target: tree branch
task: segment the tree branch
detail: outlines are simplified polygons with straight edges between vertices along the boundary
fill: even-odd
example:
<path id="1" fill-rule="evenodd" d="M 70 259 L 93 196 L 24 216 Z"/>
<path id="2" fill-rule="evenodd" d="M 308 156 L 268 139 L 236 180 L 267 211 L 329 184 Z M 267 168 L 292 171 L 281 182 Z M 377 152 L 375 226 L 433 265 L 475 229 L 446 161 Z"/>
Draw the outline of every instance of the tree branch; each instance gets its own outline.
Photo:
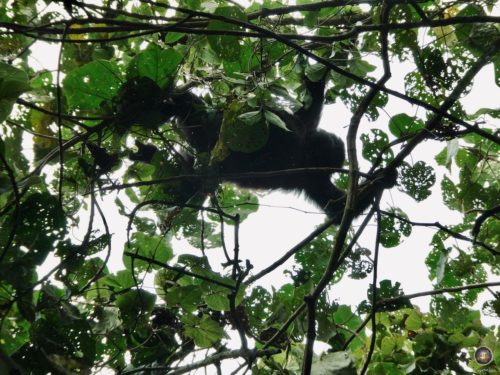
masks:
<path id="1" fill-rule="evenodd" d="M 234 290 L 234 286 L 208 277 L 203 275 L 196 274 L 185 269 L 181 267 L 171 266 L 165 263 L 134 253 L 125 250 L 123 254 L 132 258 L 142 260 L 159 266 L 163 268 L 178 272 L 184 275 L 190 276 L 195 278 L 209 282 L 226 288 L 230 290 Z"/>
<path id="2" fill-rule="evenodd" d="M 364 375 L 368 369 L 375 348 L 377 328 L 376 327 L 377 298 L 378 265 L 381 230 L 381 216 L 380 211 L 377 207 L 376 214 L 377 212 L 377 229 L 375 243 L 374 259 L 374 263 L 372 285 L 372 309 L 370 314 L 370 318 L 372 323 L 372 336 L 370 342 L 369 350 L 366 357 L 363 367 L 361 371 L 361 375 Z"/>
<path id="3" fill-rule="evenodd" d="M 356 145 L 357 133 L 362 117 L 367 110 L 369 105 L 379 92 L 391 76 L 388 53 L 388 31 L 380 33 L 381 51 L 383 62 L 384 73 L 375 86 L 372 86 L 359 105 L 351 119 L 347 137 L 347 149 L 349 164 L 349 180 L 345 207 L 342 218 L 328 264 L 320 280 L 312 293 L 305 299 L 308 309 L 308 316 L 315 315 L 316 302 L 319 297 L 331 280 L 334 273 L 340 264 L 339 262 L 347 235 L 348 230 L 354 217 L 354 211 L 358 186 L 358 174 L 359 170 L 357 158 Z M 302 366 L 302 375 L 309 375 L 311 371 L 313 356 L 313 348 L 316 335 L 316 330 L 315 319 L 309 318 L 308 322 L 306 346 Z M 391 6 L 384 2 L 381 14 L 382 21 L 386 22 L 388 18 Z M 378 199 L 380 199 L 380 193 Z"/>
<path id="4" fill-rule="evenodd" d="M 277 354 L 282 350 L 272 348 L 274 349 L 244 351 L 240 349 L 238 350 L 226 351 L 214 354 L 208 357 L 203 360 L 173 369 L 169 367 L 143 367 L 122 372 L 122 375 L 131 375 L 139 372 L 160 371 L 165 371 L 165 374 L 172 375 L 180 375 L 206 366 L 213 365 L 226 359 L 235 359 L 245 357 L 250 355 L 255 358 L 270 356 Z"/>
<path id="5" fill-rule="evenodd" d="M 469 242 L 475 245 L 481 246 L 495 255 L 499 255 L 500 253 L 496 250 L 490 246 L 484 243 L 471 238 L 467 237 L 448 228 L 442 224 L 438 222 L 415 222 L 405 218 L 392 212 L 381 210 L 384 215 L 398 219 L 398 220 L 409 224 L 413 226 L 430 227 L 435 227 L 444 232 L 457 239 Z"/>
<path id="6" fill-rule="evenodd" d="M 405 295 L 400 296 L 381 300 L 377 303 L 377 307 L 379 308 L 392 303 L 403 301 L 407 299 L 411 299 L 420 297 L 438 295 L 446 293 L 453 293 L 460 292 L 466 290 L 478 289 L 482 288 L 486 288 L 494 286 L 500 286 L 500 281 L 495 282 L 488 282 L 484 283 L 472 284 L 464 286 L 438 289 L 422 292 Z"/>
<path id="7" fill-rule="evenodd" d="M 333 220 L 328 220 L 313 231 L 305 238 L 289 250 L 281 257 L 270 265 L 255 275 L 249 278 L 246 282 L 247 286 L 248 285 L 260 279 L 266 275 L 270 273 L 283 264 L 305 246 L 329 228 L 333 224 Z"/>
<path id="8" fill-rule="evenodd" d="M 494 207 L 485 211 L 476 219 L 472 230 L 472 234 L 474 238 L 474 243 L 478 243 L 476 240 L 479 233 L 482 225 L 489 217 L 497 215 L 500 211 L 500 205 L 495 207 Z"/>

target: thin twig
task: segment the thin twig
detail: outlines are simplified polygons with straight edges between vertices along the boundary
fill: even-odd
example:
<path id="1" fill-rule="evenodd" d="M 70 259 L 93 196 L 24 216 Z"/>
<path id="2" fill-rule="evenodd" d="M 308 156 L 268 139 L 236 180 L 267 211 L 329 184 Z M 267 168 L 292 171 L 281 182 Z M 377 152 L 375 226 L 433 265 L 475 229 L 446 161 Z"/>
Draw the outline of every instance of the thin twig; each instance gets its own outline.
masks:
<path id="1" fill-rule="evenodd" d="M 415 293 L 411 294 L 403 295 L 396 297 L 384 299 L 377 302 L 378 308 L 391 304 L 409 299 L 417 298 L 427 296 L 431 296 L 438 295 L 446 293 L 455 293 L 467 290 L 486 288 L 496 286 L 500 286 L 500 281 L 493 282 L 487 282 L 483 283 L 471 284 L 463 286 L 438 289 Z"/>
<path id="2" fill-rule="evenodd" d="M 167 366 L 147 367 L 143 367 L 131 370 L 126 370 L 122 372 L 122 375 L 131 375 L 139 372 L 158 371 L 168 371 L 168 375 L 179 375 L 184 374 L 202 367 L 212 365 L 226 359 L 236 359 L 250 355 L 255 358 L 271 356 L 280 352 L 279 349 L 256 350 L 246 351 L 240 349 L 238 350 L 226 351 L 214 354 L 200 361 L 196 362 L 174 369 Z"/>
<path id="3" fill-rule="evenodd" d="M 4 246 L 0 255 L 0 264 L 2 263 L 8 251 L 11 246 L 15 236 L 19 222 L 20 214 L 20 207 L 21 195 L 19 191 L 18 186 L 16 182 L 15 175 L 13 169 L 9 165 L 2 152 L 0 152 L 0 161 L 2 162 L 3 166 L 7 172 L 7 175 L 11 183 L 14 194 L 14 201 L 15 205 L 14 212 L 11 223 L 12 226 Z"/>
<path id="4" fill-rule="evenodd" d="M 64 155 L 62 131 L 62 90 L 60 82 L 61 67 L 62 61 L 62 57 L 64 46 L 64 41 L 62 41 L 60 45 L 57 65 L 56 82 L 57 113 L 58 142 L 59 150 L 59 181 L 58 188 L 59 204 L 64 211 L 63 198 L 63 192 L 64 170 Z M 64 30 L 61 38 L 64 40 L 67 32 L 71 25 L 71 21 L 65 24 Z"/>
<path id="5" fill-rule="evenodd" d="M 375 347 L 377 329 L 376 328 L 377 297 L 378 269 L 379 249 L 380 245 L 381 227 L 381 217 L 380 210 L 377 209 L 376 213 L 377 223 L 377 229 L 375 242 L 374 257 L 373 277 L 372 282 L 372 309 L 370 314 L 370 318 L 372 323 L 372 334 L 368 353 L 366 357 L 364 365 L 361 371 L 361 375 L 364 375 L 368 369 Z M 380 200 L 380 195 L 377 204 L 377 207 Z"/>
<path id="6" fill-rule="evenodd" d="M 158 261 L 138 254 L 127 251 L 125 251 L 124 255 L 147 262 L 157 265 L 163 268 L 178 272 L 184 275 L 190 276 L 195 278 L 209 282 L 226 288 L 232 290 L 234 289 L 234 286 L 217 280 L 216 279 L 212 279 L 206 276 L 197 274 L 189 271 L 181 267 L 171 266 L 163 262 Z"/>

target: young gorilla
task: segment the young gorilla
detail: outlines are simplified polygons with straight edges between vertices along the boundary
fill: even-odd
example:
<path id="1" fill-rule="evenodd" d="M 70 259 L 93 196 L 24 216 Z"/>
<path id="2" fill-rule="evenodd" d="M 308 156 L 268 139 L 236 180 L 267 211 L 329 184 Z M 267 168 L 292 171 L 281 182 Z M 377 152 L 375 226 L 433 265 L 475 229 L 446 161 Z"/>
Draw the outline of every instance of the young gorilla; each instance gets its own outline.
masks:
<path id="1" fill-rule="evenodd" d="M 331 181 L 332 171 L 306 171 L 288 174 L 267 175 L 262 177 L 223 177 L 230 174 L 235 175 L 247 172 L 268 172 L 299 168 L 319 168 L 324 167 L 341 168 L 345 160 L 344 142 L 334 134 L 318 129 L 324 99 L 325 79 L 318 82 L 306 80 L 305 84 L 312 100 L 308 108 L 302 108 L 293 115 L 283 111 L 274 111 L 286 124 L 289 131 L 273 125 L 269 126 L 269 137 L 265 146 L 254 152 L 248 153 L 232 151 L 229 156 L 218 164 L 219 170 L 224 179 L 244 188 L 261 189 L 281 189 L 289 191 L 302 192 L 338 224 L 341 219 L 345 201 L 345 192 L 335 186 Z M 165 106 L 165 114 L 175 117 L 177 125 L 184 135 L 188 143 L 198 152 L 210 152 L 217 142 L 222 120 L 222 113 L 209 107 L 197 96 L 188 91 L 171 95 Z M 384 188 L 379 184 L 372 184 L 360 198 L 355 212 L 357 216 L 370 205 L 376 193 Z"/>

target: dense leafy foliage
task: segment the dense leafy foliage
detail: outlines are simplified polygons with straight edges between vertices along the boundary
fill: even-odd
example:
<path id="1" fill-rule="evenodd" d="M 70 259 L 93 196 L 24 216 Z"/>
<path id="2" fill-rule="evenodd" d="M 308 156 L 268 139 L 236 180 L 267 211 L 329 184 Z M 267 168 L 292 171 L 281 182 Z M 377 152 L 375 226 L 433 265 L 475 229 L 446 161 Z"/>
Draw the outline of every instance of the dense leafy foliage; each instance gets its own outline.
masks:
<path id="1" fill-rule="evenodd" d="M 482 108 L 471 114 L 464 105 L 477 73 L 493 66 L 490 81 L 500 84 L 500 4 L 495 0 L 449 1 L 412 1 L 384 0 L 312 2 L 261 1 L 249 2 L 189 0 L 171 1 L 132 0 L 93 2 L 36 0 L 0 1 L 0 374 L 178 374 L 204 367 L 211 373 L 249 366 L 253 374 L 463 374 L 467 371 L 500 372 L 500 328 L 484 325 L 481 319 L 500 316 L 499 292 L 494 290 L 500 273 L 499 108 Z M 239 254 L 238 232 L 245 219 L 259 209 L 256 193 L 217 183 L 217 164 L 233 152 L 255 152 L 266 144 L 271 127 L 287 128 L 277 109 L 295 112 L 312 101 L 302 83 L 321 79 L 327 71 L 327 103 L 341 104 L 353 113 L 346 142 L 349 150 L 349 173 L 339 174 L 337 184 L 347 189 L 349 198 L 357 199 L 358 156 L 366 161 L 363 175 L 369 179 L 379 167 L 398 171 L 398 189 L 419 204 L 436 195 L 461 219 L 444 223 L 431 212 L 423 213 L 378 200 L 362 224 L 353 225 L 348 209 L 341 226 L 333 228 L 328 220 L 285 255 L 265 249 L 269 267 L 253 270 L 251 253 Z M 397 280 L 377 280 L 379 245 L 396 252 L 415 228 L 424 226 L 435 231 L 426 253 L 426 265 L 435 288 L 429 307 L 419 309 Z M 194 170 L 186 168 L 184 153 L 192 151 L 165 109 L 173 92 L 191 89 L 202 97 L 213 111 L 193 106 L 190 115 L 204 123 L 222 123 L 218 142 L 208 155 L 198 155 Z M 336 298 L 334 291 L 347 278 L 366 281 L 366 299 L 351 307 Z M 293 256 L 295 262 L 285 272 L 286 282 L 272 287 L 258 282 Z M 430 141 L 441 145 L 432 163 L 418 156 Z M 371 246 L 361 246 L 358 241 L 370 222 L 377 230 Z M 410 66 L 400 83 L 385 85 L 393 68 Z M 414 106 L 412 112 L 386 112 L 393 98 Z M 473 358 L 478 347 L 491 349 L 492 362 L 482 364 Z M 313 354 L 312 345 L 317 340 L 327 344 L 323 355 Z M 39 68 L 44 58 L 55 62 L 55 69 Z M 489 291 L 480 306 L 477 298 L 485 288 Z M 288 225 L 285 220 L 268 226 Z"/>

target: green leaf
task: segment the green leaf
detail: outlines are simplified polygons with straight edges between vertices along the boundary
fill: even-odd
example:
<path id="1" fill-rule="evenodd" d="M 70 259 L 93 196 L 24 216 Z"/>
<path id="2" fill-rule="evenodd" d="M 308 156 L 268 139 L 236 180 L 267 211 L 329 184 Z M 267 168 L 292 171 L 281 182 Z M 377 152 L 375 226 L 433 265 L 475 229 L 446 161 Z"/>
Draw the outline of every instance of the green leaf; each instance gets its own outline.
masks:
<path id="1" fill-rule="evenodd" d="M 89 258 L 81 263 L 80 259 L 74 262 L 74 265 L 67 262 L 66 272 L 61 272 L 57 278 L 64 282 L 68 288 L 79 289 L 87 285 L 90 281 L 95 282 L 96 275 L 102 276 L 108 272 L 103 260 L 99 258 Z M 73 252 L 78 250 L 71 246 Z"/>
<path id="2" fill-rule="evenodd" d="M 308 27 L 309 28 L 313 28 L 318 22 L 319 11 L 307 11 L 302 13 L 304 13 L 304 26 Z M 298 4 L 302 3 L 299 0 Z M 310 2 L 306 2 L 304 3 L 308 3 Z"/>
<path id="3" fill-rule="evenodd" d="M 205 315 L 201 319 L 190 315 L 186 315 L 181 320 L 184 327 L 184 334 L 187 336 L 192 338 L 197 346 L 201 348 L 208 348 L 226 336 L 226 335 L 222 327 L 216 322 Z"/>
<path id="4" fill-rule="evenodd" d="M 367 133 L 363 133 L 360 138 L 363 145 L 362 154 L 365 159 L 374 162 L 377 158 L 379 154 L 383 152 L 382 156 L 382 160 L 385 164 L 391 161 L 394 157 L 392 149 L 388 148 L 389 140 L 388 135 L 383 131 L 379 129 L 371 129 L 371 134 Z"/>
<path id="5" fill-rule="evenodd" d="M 409 116 L 404 113 L 402 113 L 392 117 L 389 122 L 389 128 L 392 134 L 398 137 L 416 133 L 424 127 L 422 120 Z"/>
<path id="6" fill-rule="evenodd" d="M 419 314 L 415 310 L 411 310 L 409 314 L 407 319 L 405 321 L 405 327 L 407 330 L 418 331 L 422 326 L 422 320 Z"/>
<path id="7" fill-rule="evenodd" d="M 500 32 L 493 24 L 483 23 L 465 23 L 455 25 L 455 33 L 459 42 L 465 47 L 471 51 L 475 56 L 479 56 L 494 45 L 496 43 L 498 43 Z M 469 4 L 459 11 L 456 17 L 463 17 L 484 16 L 487 14 L 479 4 Z"/>
<path id="8" fill-rule="evenodd" d="M 14 67 L 6 63 L 0 62 L 0 99 L 6 99 L 15 100 L 23 93 L 31 90 L 31 86 L 29 85 L 28 78 L 27 74 L 22 70 Z"/>
<path id="9" fill-rule="evenodd" d="M 30 338 L 29 331 L 31 324 L 27 321 L 23 319 L 12 319 L 13 316 L 17 316 L 16 310 L 16 306 L 12 306 L 14 307 L 8 315 L 10 318 L 5 320 L 3 327 L 2 332 L 3 337 L 5 337 L 2 344 L 2 350 L 7 356 L 11 356 L 15 353 L 19 351 L 24 345 L 30 343 Z M 15 332 L 16 334 L 12 335 L 7 338 L 7 332 Z M 6 295 L 2 295 L 0 298 L 0 300 L 6 301 Z M 6 287 L 6 284 L 2 284 L 2 288 Z"/>
<path id="10" fill-rule="evenodd" d="M 495 118 L 500 118 L 500 108 L 481 108 L 475 112 L 471 115 L 470 114 L 471 119 L 475 119 L 485 114 Z M 500 85 L 500 68 L 498 68 L 498 78 L 495 79 L 498 81 L 497 84 L 499 87 Z M 495 66 L 495 73 L 497 73 L 497 69 Z M 500 66 L 500 63 L 497 65 Z"/>
<path id="11" fill-rule="evenodd" d="M 38 347 L 43 347 L 45 355 L 54 358 L 67 359 L 68 363 L 77 363 L 80 365 L 75 368 L 88 368 L 92 366 L 96 357 L 96 342 L 91 332 L 91 328 L 88 321 L 78 314 L 79 319 L 68 319 L 60 314 L 62 309 L 48 308 L 39 312 L 40 316 L 31 327 L 30 332 L 31 340 L 30 344 L 23 347 L 16 354 L 16 360 L 21 366 L 33 366 L 32 361 L 37 359 L 39 355 Z M 35 367 L 36 371 L 31 372 L 35 374 L 40 374 L 52 372 Z M 74 310 L 78 313 L 78 308 Z M 28 363 L 24 363 L 27 359 Z"/>
<path id="12" fill-rule="evenodd" d="M 457 210 L 461 210 L 461 203 L 459 197 L 459 192 L 457 186 L 446 176 L 444 176 L 441 182 L 441 189 L 444 203 L 451 209 Z"/>
<path id="13" fill-rule="evenodd" d="M 187 34 L 176 32 L 168 32 L 164 40 L 166 44 L 176 43 L 174 42 L 176 42 L 185 36 Z"/>
<path id="14" fill-rule="evenodd" d="M 406 372 L 398 368 L 396 364 L 395 363 L 387 362 L 383 362 L 379 363 L 375 362 L 368 368 L 370 368 L 369 373 L 371 374 L 384 375 L 404 375 L 407 373 Z"/>
<path id="15" fill-rule="evenodd" d="M 346 327 L 347 329 L 345 332 L 342 328 L 341 332 L 344 332 L 346 337 L 348 336 L 347 330 L 350 331 L 355 330 L 362 322 L 358 315 L 352 312 L 351 307 L 346 305 L 340 305 L 337 309 L 333 314 L 333 320 L 337 326 Z M 361 333 L 354 339 L 352 344 L 351 344 L 353 348 L 363 346 L 363 340 L 362 340 L 365 336 L 363 332 L 359 332 Z"/>
<path id="16" fill-rule="evenodd" d="M 382 339 L 382 340 L 380 348 L 381 354 L 385 356 L 389 356 L 393 351 L 395 347 L 395 343 L 393 339 L 391 337 L 387 336 Z"/>
<path id="17" fill-rule="evenodd" d="M 66 219 L 59 203 L 58 198 L 47 193 L 35 193 L 30 195 L 21 203 L 20 210 L 20 216 L 17 221 L 16 231 L 17 245 L 29 251 L 10 252 L 13 257 L 22 257 L 24 264 L 39 265 L 43 263 L 50 251 L 54 250 L 54 243 L 63 238 L 66 233 Z M 0 244 L 3 245 L 5 233 L 9 233 L 14 220 L 4 224 L 0 231 Z"/>
<path id="18" fill-rule="evenodd" d="M 323 79 L 324 78 L 327 71 L 327 68 L 322 64 L 309 64 L 306 66 L 305 73 L 306 77 L 313 82 L 317 82 Z"/>
<path id="19" fill-rule="evenodd" d="M 119 294 L 116 299 L 116 305 L 120 310 L 122 319 L 129 325 L 134 323 L 138 319 L 139 315 L 146 315 L 152 311 L 156 300 L 156 295 L 148 292 L 142 289 L 133 289 L 121 294 Z"/>
<path id="20" fill-rule="evenodd" d="M 481 338 L 478 332 L 474 331 L 472 331 L 469 335 L 465 337 L 462 343 L 462 346 L 465 347 L 472 347 L 477 346 L 480 344 L 481 340 Z"/>
<path id="21" fill-rule="evenodd" d="M 90 110 L 95 111 L 105 101 L 111 100 L 117 93 L 122 81 L 121 76 L 121 72 L 116 64 L 105 60 L 98 60 L 87 64 L 70 72 L 63 81 L 64 93 L 67 99 L 70 109 Z"/>
<path id="22" fill-rule="evenodd" d="M 213 290 L 206 294 L 203 298 L 206 303 L 208 307 L 216 311 L 225 311 L 229 310 L 230 306 L 230 302 L 228 296 L 228 289 L 224 288 L 220 288 L 218 291 Z"/>
<path id="23" fill-rule="evenodd" d="M 150 44 L 146 50 L 140 53 L 131 60 L 127 69 L 127 75 L 128 79 L 142 77 L 147 77 L 154 81 L 160 88 L 165 88 L 169 82 L 173 79 L 173 75 L 177 71 L 179 63 L 182 61 L 182 54 L 171 48 L 163 49 L 154 44 Z"/>
<path id="24" fill-rule="evenodd" d="M 270 111 L 267 110 L 264 112 L 266 120 L 271 124 L 277 126 L 282 129 L 286 131 L 290 131 L 287 127 L 285 122 L 277 115 L 274 113 Z"/>
<path id="25" fill-rule="evenodd" d="M 233 102 L 224 113 L 220 136 L 224 142 L 232 151 L 236 151 L 248 153 L 254 152 L 262 148 L 267 142 L 269 135 L 269 130 L 266 121 L 261 121 L 251 124 L 245 123 L 238 118 L 243 108 L 243 104 L 238 102 Z"/>
<path id="26" fill-rule="evenodd" d="M 203 298 L 209 308 L 218 311 L 226 311 L 230 310 L 230 306 L 229 295 L 232 291 L 227 288 L 220 286 L 214 285 L 213 283 L 205 282 L 205 281 L 200 284 L 203 292 Z M 207 274 L 207 276 L 214 280 L 220 281 L 230 285 L 234 283 L 231 279 L 219 277 L 213 273 L 211 274 Z M 235 301 L 235 305 L 238 306 L 241 302 L 245 294 L 245 288 L 240 288 L 236 297 Z"/>
<path id="27" fill-rule="evenodd" d="M 95 60 L 110 60 L 114 57 L 115 51 L 113 47 L 109 46 L 105 46 L 103 47 L 96 47 L 93 52 L 92 55 L 92 59 Z"/>
<path id="28" fill-rule="evenodd" d="M 448 168 L 447 161 L 447 148 L 444 148 L 443 150 L 438 153 L 435 157 L 435 160 L 438 165 L 443 166 L 447 166 Z"/>
<path id="29" fill-rule="evenodd" d="M 130 247 L 126 250 L 150 259 L 165 263 L 173 257 L 173 252 L 171 246 L 163 237 L 150 235 L 145 233 L 135 232 L 132 236 Z M 135 270 L 145 270 L 149 267 L 155 269 L 159 269 L 162 267 L 139 259 L 133 261 Z M 132 257 L 124 255 L 123 261 L 128 270 L 132 270 Z"/>
<path id="30" fill-rule="evenodd" d="M 434 340 L 434 334 L 432 333 L 425 332 L 416 336 L 415 341 L 413 348 L 416 354 L 420 356 L 427 356 L 433 351 L 435 343 Z"/>
<path id="31" fill-rule="evenodd" d="M 198 256 L 190 254 L 182 254 L 176 259 L 178 259 L 178 263 L 186 265 L 192 268 L 197 267 L 199 267 L 205 269 L 210 270 L 210 265 L 207 257 Z"/>
<path id="32" fill-rule="evenodd" d="M 134 280 L 130 271 L 126 270 L 122 270 L 113 275 L 107 275 L 105 278 L 105 283 L 111 287 L 117 290 L 124 290 L 130 288 L 135 285 Z"/>
<path id="33" fill-rule="evenodd" d="M 17 98 L 23 93 L 31 90 L 28 80 L 28 76 L 24 71 L 2 62 L 0 62 L 0 123 L 4 121 L 9 115 Z"/>
<path id="34" fill-rule="evenodd" d="M 250 126 L 254 125 L 261 121 L 262 121 L 262 113 L 259 109 L 259 111 L 255 111 L 247 112 L 241 114 L 236 117 L 244 123 Z"/>
<path id="35" fill-rule="evenodd" d="M 493 61 L 494 65 L 494 69 L 495 81 L 496 85 L 500 87 L 500 57 L 496 57 Z M 495 116 L 498 117 L 498 116 L 499 115 Z M 500 111 L 499 109 L 498 111 Z"/>
<path id="36" fill-rule="evenodd" d="M 329 375 L 333 374 L 344 375 L 353 375 L 357 374 L 356 370 L 354 366 L 354 361 L 349 351 L 340 351 L 338 352 L 334 352 L 326 353 L 314 358 L 311 370 L 311 375 Z"/>
<path id="37" fill-rule="evenodd" d="M 120 311 L 117 307 L 105 307 L 101 310 L 96 310 L 96 319 L 97 321 L 93 327 L 92 331 L 96 334 L 101 335 L 105 335 L 109 333 L 115 329 L 121 326 Z"/>
<path id="38" fill-rule="evenodd" d="M 207 37 L 209 45 L 218 56 L 222 59 L 230 61 L 237 61 L 239 60 L 241 48 L 240 43 L 240 38 L 236 36 L 224 35 L 208 35 Z M 215 10 L 214 15 L 222 16 L 228 18 L 247 22 L 247 17 L 243 11 L 237 7 L 227 6 L 221 6 Z M 237 25 L 219 20 L 212 20 L 208 23 L 207 30 L 232 31 L 236 31 L 241 30 L 241 27 Z"/>
<path id="39" fill-rule="evenodd" d="M 377 296 L 379 300 L 395 298 L 400 297 L 404 295 L 404 293 L 399 282 L 394 283 L 390 280 L 385 279 L 380 281 L 379 287 L 377 289 Z M 379 311 L 394 311 L 399 310 L 403 308 L 411 308 L 412 306 L 409 299 L 403 298 L 394 302 L 384 304 L 382 307 L 379 307 Z M 369 289 L 367 294 L 368 296 L 368 300 L 373 301 L 373 289 Z"/>
<path id="40" fill-rule="evenodd" d="M 234 215 L 238 214 L 240 218 L 240 223 L 248 217 L 248 215 L 258 210 L 258 197 L 252 192 L 248 190 L 239 190 L 230 185 L 223 185 L 219 190 L 217 197 L 220 205 L 224 212 L 230 215 Z M 219 215 L 212 213 L 208 213 L 208 216 L 213 220 L 220 220 Z M 228 224 L 234 224 L 233 220 L 224 217 L 224 221 Z"/>
<path id="41" fill-rule="evenodd" d="M 352 59 L 350 62 L 350 71 L 356 75 L 360 77 L 364 77 L 370 72 L 374 71 L 377 67 L 373 65 L 364 60 L 358 59 Z"/>
<path id="42" fill-rule="evenodd" d="M 381 243 L 384 247 L 389 248 L 397 246 L 401 241 L 401 235 L 408 237 L 411 233 L 412 229 L 411 225 L 400 220 L 396 218 L 384 215 L 381 220 Z M 399 209 L 392 209 L 389 210 L 402 217 L 407 218 L 406 214 Z"/>
<path id="43" fill-rule="evenodd" d="M 470 36 L 471 42 L 474 46 L 482 52 L 486 52 L 496 44 L 500 39 L 500 31 L 495 25 L 487 23 L 478 23 L 473 25 Z"/>
<path id="44" fill-rule="evenodd" d="M 34 322 L 36 317 L 36 309 L 33 298 L 33 292 L 29 292 L 24 295 L 20 296 L 17 301 L 17 306 L 22 317 L 26 319 L 26 320 L 30 322 Z"/>
<path id="45" fill-rule="evenodd" d="M 163 298 L 169 305 L 174 306 L 178 305 L 187 312 L 193 312 L 197 309 L 199 304 L 202 299 L 202 292 L 199 286 L 195 285 L 188 285 L 186 286 L 177 286 L 169 288 Z"/>
<path id="46" fill-rule="evenodd" d="M 400 184 L 400 190 L 406 193 L 419 202 L 424 200 L 431 195 L 431 188 L 435 183 L 436 179 L 433 167 L 428 166 L 422 161 L 418 161 L 412 166 L 404 161 L 401 169 Z"/>
<path id="47" fill-rule="evenodd" d="M 456 332 L 454 333 L 448 337 L 448 342 L 452 345 L 459 345 L 464 341 L 465 337 L 461 332 Z"/>

